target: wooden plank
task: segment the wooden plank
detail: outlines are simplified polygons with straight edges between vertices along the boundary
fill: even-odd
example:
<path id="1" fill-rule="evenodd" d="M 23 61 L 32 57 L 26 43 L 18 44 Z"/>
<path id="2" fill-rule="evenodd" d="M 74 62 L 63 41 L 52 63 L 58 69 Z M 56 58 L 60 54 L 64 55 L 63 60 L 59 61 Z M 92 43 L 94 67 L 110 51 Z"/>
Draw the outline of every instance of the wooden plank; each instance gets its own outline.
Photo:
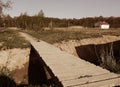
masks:
<path id="1" fill-rule="evenodd" d="M 95 83 L 99 83 L 99 85 L 103 85 L 101 83 L 105 81 L 105 84 L 104 85 L 108 84 L 110 80 L 111 82 L 113 78 L 114 80 L 118 79 L 118 75 L 117 75 L 113 73 L 111 73 L 107 70 L 95 65 L 83 60 L 72 55 L 60 50 L 60 49 L 53 46 L 43 41 L 39 41 L 41 42 L 31 42 L 31 43 L 34 48 L 38 53 L 42 59 L 51 70 L 54 74 L 55 76 L 59 78 L 59 79 L 65 87 L 69 86 L 73 87 L 71 86 L 83 85 L 81 86 L 86 85 L 87 85 L 87 83 L 91 84 Z M 84 77 L 85 78 L 80 78 L 80 77 Z M 108 83 L 107 82 L 107 80 L 109 80 Z M 88 87 L 90 86 L 86 86 L 84 87 Z"/>

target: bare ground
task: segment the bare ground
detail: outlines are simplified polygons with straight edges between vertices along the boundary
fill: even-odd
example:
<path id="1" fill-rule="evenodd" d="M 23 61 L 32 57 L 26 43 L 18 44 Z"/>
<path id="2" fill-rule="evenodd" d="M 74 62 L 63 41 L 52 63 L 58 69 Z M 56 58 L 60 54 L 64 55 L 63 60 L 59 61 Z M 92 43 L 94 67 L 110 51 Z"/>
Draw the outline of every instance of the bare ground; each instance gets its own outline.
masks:
<path id="1" fill-rule="evenodd" d="M 34 41 L 38 40 L 37 39 L 33 37 L 26 33 L 19 32 L 19 34 L 20 36 L 25 38 L 26 40 L 30 42 Z"/>
<path id="2" fill-rule="evenodd" d="M 76 52 L 75 47 L 83 45 L 94 44 L 102 44 L 111 42 L 115 41 L 120 40 L 120 36 L 116 36 L 104 35 L 103 37 L 93 38 L 83 39 L 79 40 L 75 40 L 63 41 L 59 43 L 54 43 L 54 45 L 61 49 L 62 50 L 63 50 L 71 54 L 76 55 L 77 55 Z"/>
<path id="3" fill-rule="evenodd" d="M 16 83 L 26 83 L 27 85 L 28 81 L 28 75 L 27 77 L 28 70 L 29 56 L 30 52 L 30 48 L 21 48 L 23 49 L 19 48 L 11 48 L 13 49 L 0 50 L 0 68 L 2 69 L 3 67 L 9 70 L 12 75 L 14 80 L 15 80 Z M 36 40 L 36 39 L 29 35 L 21 32 L 18 32 L 18 36 L 19 35 L 23 37 L 30 42 Z M 13 30 L 13 32 L 17 30 L 12 28 L 8 30 Z M 1 42 L 0 45 L 3 45 L 3 42 Z"/>
<path id="4" fill-rule="evenodd" d="M 24 65 L 24 64 L 29 61 L 29 55 L 30 49 L 29 48 L 25 49 L 19 49 L 13 48 L 15 49 L 11 49 L 0 51 L 0 67 L 6 66 L 4 67 L 6 67 L 11 71 L 12 71 L 16 69 L 20 69 L 25 66 Z"/>

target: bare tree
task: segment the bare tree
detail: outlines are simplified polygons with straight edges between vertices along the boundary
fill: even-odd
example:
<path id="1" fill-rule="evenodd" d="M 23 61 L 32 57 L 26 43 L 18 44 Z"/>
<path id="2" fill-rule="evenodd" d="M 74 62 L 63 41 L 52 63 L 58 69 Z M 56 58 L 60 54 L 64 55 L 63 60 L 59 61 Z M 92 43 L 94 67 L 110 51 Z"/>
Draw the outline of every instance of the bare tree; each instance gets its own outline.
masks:
<path id="1" fill-rule="evenodd" d="M 9 0 L 6 2 L 2 2 L 2 0 L 0 0 L 0 16 L 2 17 L 4 7 L 5 9 L 10 8 L 11 8 L 11 1 Z"/>

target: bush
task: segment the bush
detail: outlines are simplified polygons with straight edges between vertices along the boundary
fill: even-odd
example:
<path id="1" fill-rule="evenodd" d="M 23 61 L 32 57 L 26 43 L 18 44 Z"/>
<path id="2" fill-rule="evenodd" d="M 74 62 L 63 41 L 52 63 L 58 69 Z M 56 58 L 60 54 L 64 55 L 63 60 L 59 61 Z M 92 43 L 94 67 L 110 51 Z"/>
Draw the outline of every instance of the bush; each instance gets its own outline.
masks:
<path id="1" fill-rule="evenodd" d="M 116 73 L 120 73 L 120 63 L 116 61 L 116 58 L 114 57 L 113 50 L 113 43 L 112 43 L 108 46 L 110 47 L 104 47 L 101 51 L 101 56 L 100 54 L 101 61 L 101 65 L 102 67 L 107 69 L 111 71 Z"/>

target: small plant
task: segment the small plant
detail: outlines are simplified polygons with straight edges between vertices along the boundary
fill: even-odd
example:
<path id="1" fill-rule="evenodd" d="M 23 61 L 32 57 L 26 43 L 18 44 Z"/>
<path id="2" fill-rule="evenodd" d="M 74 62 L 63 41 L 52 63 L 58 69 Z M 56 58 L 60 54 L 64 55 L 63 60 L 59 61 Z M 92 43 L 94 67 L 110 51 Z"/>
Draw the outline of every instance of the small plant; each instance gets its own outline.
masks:
<path id="1" fill-rule="evenodd" d="M 6 66 L 4 66 L 0 68 L 0 87 L 16 87 L 16 83 L 14 81 L 12 77 L 11 72 Z"/>
<path id="2" fill-rule="evenodd" d="M 0 87 L 17 87 L 16 84 L 13 79 L 12 79 L 5 75 L 0 75 Z"/>
<path id="3" fill-rule="evenodd" d="M 4 67 L 0 68 L 0 76 L 5 75 L 5 76 L 12 77 L 11 72 L 7 67 L 3 66 Z"/>
<path id="4" fill-rule="evenodd" d="M 115 56 L 114 58 L 113 47 L 113 43 L 109 44 L 109 47 L 104 47 L 101 51 L 101 56 L 100 54 L 101 61 L 101 65 L 102 67 L 107 69 L 113 72 L 119 73 L 120 71 L 120 64 L 117 62 Z"/>

